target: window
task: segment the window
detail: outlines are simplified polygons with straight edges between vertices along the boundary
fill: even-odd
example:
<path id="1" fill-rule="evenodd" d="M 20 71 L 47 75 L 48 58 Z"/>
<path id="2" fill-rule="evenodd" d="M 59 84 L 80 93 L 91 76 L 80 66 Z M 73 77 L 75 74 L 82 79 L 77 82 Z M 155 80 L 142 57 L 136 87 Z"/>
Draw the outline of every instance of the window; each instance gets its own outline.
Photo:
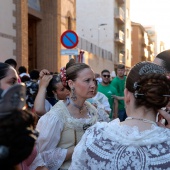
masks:
<path id="1" fill-rule="evenodd" d="M 41 10 L 40 5 L 40 1 L 38 0 L 28 0 L 28 6 L 33 9 L 39 11 Z"/>
<path id="2" fill-rule="evenodd" d="M 71 30 L 71 19 L 72 18 L 68 17 L 68 30 Z"/>

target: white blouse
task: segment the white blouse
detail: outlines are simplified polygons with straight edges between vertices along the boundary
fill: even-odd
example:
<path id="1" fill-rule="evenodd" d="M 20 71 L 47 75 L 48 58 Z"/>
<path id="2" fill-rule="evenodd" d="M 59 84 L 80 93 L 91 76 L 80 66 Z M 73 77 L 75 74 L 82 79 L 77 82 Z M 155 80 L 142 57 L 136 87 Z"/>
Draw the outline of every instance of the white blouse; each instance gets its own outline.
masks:
<path id="1" fill-rule="evenodd" d="M 97 123 L 86 131 L 81 140 L 74 150 L 72 158 L 72 162 L 69 170 L 133 170 L 166 170 L 170 169 L 170 130 L 165 128 L 158 127 L 157 125 L 152 125 L 151 129 L 140 132 L 137 127 L 132 127 L 125 125 L 121 125 L 119 119 L 116 119 L 108 123 L 104 122 L 101 123 Z"/>
<path id="2" fill-rule="evenodd" d="M 89 118 L 83 118 L 77 119 L 72 117 L 66 107 L 63 101 L 59 101 L 53 106 L 51 110 L 41 117 L 38 122 L 36 129 L 39 130 L 40 134 L 37 141 L 37 152 L 38 152 L 37 156 L 33 162 L 30 167 L 31 170 L 35 170 L 37 166 L 44 166 L 44 165 L 50 169 L 48 170 L 56 170 L 61 167 L 65 159 L 67 153 L 67 149 L 57 147 L 60 141 L 60 137 L 64 127 L 65 123 L 67 123 L 70 128 L 73 128 L 77 130 L 83 130 L 84 127 L 92 125 L 97 122 L 98 117 L 97 115 L 97 111 L 92 105 L 87 102 L 86 101 L 86 105 L 89 111 Z"/>

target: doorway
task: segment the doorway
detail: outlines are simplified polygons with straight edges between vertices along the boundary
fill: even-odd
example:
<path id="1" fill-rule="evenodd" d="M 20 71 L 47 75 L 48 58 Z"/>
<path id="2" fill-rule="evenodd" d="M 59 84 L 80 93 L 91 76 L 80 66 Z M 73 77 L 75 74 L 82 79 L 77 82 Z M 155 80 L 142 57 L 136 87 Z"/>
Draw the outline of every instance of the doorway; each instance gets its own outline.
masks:
<path id="1" fill-rule="evenodd" d="M 28 17 L 28 58 L 29 70 L 28 70 L 29 72 L 34 69 L 37 69 L 37 41 L 36 26 L 38 21 L 37 18 L 29 14 Z"/>

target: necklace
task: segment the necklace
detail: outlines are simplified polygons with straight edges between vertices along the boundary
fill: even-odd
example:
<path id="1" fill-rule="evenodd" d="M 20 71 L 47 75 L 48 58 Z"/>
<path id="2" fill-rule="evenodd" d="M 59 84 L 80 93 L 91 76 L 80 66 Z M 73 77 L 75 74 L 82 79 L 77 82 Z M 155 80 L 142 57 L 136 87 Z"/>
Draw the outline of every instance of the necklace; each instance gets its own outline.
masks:
<path id="1" fill-rule="evenodd" d="M 84 105 L 82 106 L 80 106 L 76 104 L 70 99 L 69 98 L 69 102 L 75 107 L 79 109 L 79 113 L 81 114 L 83 110 Z"/>
<path id="2" fill-rule="evenodd" d="M 157 125 L 155 122 L 147 119 L 138 118 L 132 117 L 127 117 L 126 120 L 136 120 L 143 121 L 143 122 L 152 124 Z"/>

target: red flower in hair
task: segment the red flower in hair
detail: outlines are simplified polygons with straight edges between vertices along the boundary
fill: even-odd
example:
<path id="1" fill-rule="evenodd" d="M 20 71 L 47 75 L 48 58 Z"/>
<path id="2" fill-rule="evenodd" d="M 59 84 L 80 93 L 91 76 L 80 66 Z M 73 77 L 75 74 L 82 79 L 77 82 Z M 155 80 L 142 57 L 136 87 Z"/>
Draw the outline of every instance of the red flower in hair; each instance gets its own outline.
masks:
<path id="1" fill-rule="evenodd" d="M 61 80 L 64 87 L 68 86 L 67 85 L 67 81 L 66 72 L 66 68 L 64 67 L 63 66 L 60 70 Z"/>

